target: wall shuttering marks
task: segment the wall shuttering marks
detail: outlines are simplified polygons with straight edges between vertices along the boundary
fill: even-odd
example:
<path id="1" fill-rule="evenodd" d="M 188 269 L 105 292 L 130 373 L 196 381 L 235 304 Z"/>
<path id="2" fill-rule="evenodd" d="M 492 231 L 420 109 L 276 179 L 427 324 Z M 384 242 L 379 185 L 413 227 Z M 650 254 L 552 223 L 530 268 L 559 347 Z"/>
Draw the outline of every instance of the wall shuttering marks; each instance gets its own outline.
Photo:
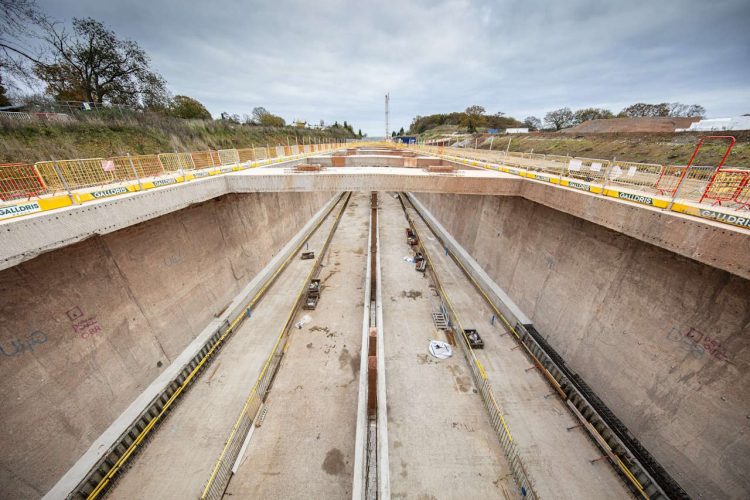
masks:
<path id="1" fill-rule="evenodd" d="M 750 496 L 750 408 L 750 281 L 522 198 L 472 195 L 417 194 L 427 208 L 523 310 L 546 339 L 581 376 L 683 488 L 694 498 L 746 498 Z"/>
<path id="2" fill-rule="evenodd" d="M 5 497 L 32 498 L 44 495 L 90 445 L 232 299 L 330 198 L 331 193 L 261 193 L 228 195 L 103 236 L 98 236 L 40 256 L 0 272 L 0 372 L 4 397 L 0 410 L 0 444 L 0 483 Z"/>

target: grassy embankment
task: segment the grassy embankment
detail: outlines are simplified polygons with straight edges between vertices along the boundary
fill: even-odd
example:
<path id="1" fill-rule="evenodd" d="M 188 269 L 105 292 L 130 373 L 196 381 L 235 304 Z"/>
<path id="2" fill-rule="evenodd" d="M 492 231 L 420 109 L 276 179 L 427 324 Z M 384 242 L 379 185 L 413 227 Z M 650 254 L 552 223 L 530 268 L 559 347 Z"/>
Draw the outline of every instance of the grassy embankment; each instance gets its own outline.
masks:
<path id="1" fill-rule="evenodd" d="M 126 154 L 148 154 L 165 152 L 233 148 L 287 144 L 287 137 L 292 145 L 297 137 L 299 143 L 335 139 L 342 140 L 353 136 L 343 128 L 325 131 L 291 127 L 257 127 L 216 121 L 184 120 L 154 115 L 134 115 L 129 117 L 107 117 L 87 116 L 66 122 L 57 122 L 37 120 L 27 121 L 0 119 L 0 163 L 115 156 Z"/>
<path id="2" fill-rule="evenodd" d="M 607 159 L 615 158 L 624 161 L 665 164 L 686 164 L 701 136 L 712 135 L 732 135 L 736 137 L 737 143 L 727 160 L 727 165 L 734 167 L 750 168 L 750 131 L 732 131 L 720 133 L 611 133 L 589 134 L 566 134 L 550 132 L 507 136 L 496 136 L 492 145 L 492 150 L 505 150 L 510 139 L 510 151 L 562 155 Z M 708 141 L 696 159 L 696 165 L 716 165 L 725 151 L 725 142 Z M 489 135 L 476 135 L 481 149 L 490 149 Z M 425 138 L 434 138 L 450 132 L 444 129 L 440 131 L 432 130 L 425 134 Z"/>

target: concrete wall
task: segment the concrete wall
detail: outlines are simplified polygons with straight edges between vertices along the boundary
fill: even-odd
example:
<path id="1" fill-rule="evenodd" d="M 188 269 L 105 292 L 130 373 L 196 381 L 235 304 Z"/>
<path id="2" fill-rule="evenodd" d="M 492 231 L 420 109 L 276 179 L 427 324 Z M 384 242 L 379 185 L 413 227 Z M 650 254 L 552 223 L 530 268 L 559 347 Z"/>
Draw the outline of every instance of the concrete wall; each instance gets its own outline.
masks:
<path id="1" fill-rule="evenodd" d="M 0 482 L 4 496 L 16 498 L 38 497 L 45 493 L 88 447 L 91 443 L 231 300 L 296 232 L 331 198 L 331 192 L 310 193 L 263 193 L 226 195 L 116 232 L 98 236 L 40 256 L 0 272 L 0 382 L 4 398 L 0 411 L 1 427 Z"/>
<path id="2" fill-rule="evenodd" d="M 435 194 L 416 195 L 518 305 L 554 347 L 610 407 L 691 496 L 747 498 L 750 492 L 750 281 L 595 224 L 521 198 L 511 197 Z"/>

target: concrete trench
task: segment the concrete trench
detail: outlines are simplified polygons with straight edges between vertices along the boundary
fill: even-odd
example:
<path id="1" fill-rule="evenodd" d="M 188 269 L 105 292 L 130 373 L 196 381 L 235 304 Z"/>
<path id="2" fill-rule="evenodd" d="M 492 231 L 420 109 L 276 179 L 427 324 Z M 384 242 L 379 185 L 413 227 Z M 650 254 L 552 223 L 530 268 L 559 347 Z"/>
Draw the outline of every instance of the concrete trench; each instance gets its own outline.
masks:
<path id="1" fill-rule="evenodd" d="M 503 194 L 412 193 L 538 330 L 540 336 L 555 350 L 691 497 L 743 497 L 750 494 L 749 384 L 750 280 L 596 223 L 507 192 Z M 6 400 L 2 407 L 0 479 L 5 496 L 36 499 L 46 494 L 117 417 L 198 335 L 336 193 L 331 191 L 231 193 L 112 232 L 61 247 L 0 271 L 0 375 Z M 350 497 L 359 378 L 345 354 L 360 353 L 361 299 L 369 244 L 362 228 L 370 211 L 369 192 L 358 193 L 332 243 L 326 274 L 332 272 L 314 323 L 294 335 L 264 421 L 230 490 L 241 495 L 262 495 L 272 490 L 301 494 L 298 481 L 314 485 L 312 491 L 328 497 Z M 418 364 L 425 340 L 436 336 L 430 314 L 435 306 L 429 283 L 402 262 L 409 249 L 399 238 L 405 224 L 391 192 L 379 192 L 379 251 L 369 267 L 382 267 L 383 371 L 387 374 L 389 479 L 394 496 L 420 493 L 453 498 L 468 493 L 454 482 L 470 473 L 447 461 L 460 457 L 464 466 L 480 460 L 488 475 L 471 483 L 475 495 L 495 495 L 516 488 L 506 477 L 508 469 L 498 444 L 492 442 L 487 415 L 459 364 Z M 598 496 L 600 487 L 617 497 L 629 494 L 613 469 L 597 461 L 596 446 L 564 429 L 571 414 L 544 398 L 551 390 L 537 373 L 527 371 L 495 325 L 479 326 L 489 347 L 481 355 L 494 388 L 518 434 L 518 447 L 543 496 L 552 496 L 555 484 L 572 497 Z M 163 489 L 153 489 L 145 471 L 159 455 L 146 449 L 112 491 L 113 496 L 196 494 L 206 477 L 181 482 L 179 472 L 166 467 Z M 316 402 L 318 415 L 336 415 L 340 436 L 321 423 L 302 451 L 291 441 L 280 442 L 282 430 L 295 426 L 294 417 L 277 413 L 330 390 L 340 391 Z M 457 304 L 477 325 L 489 318 L 466 281 L 434 247 L 432 252 Z M 196 392 L 232 390 L 244 397 L 255 367 L 234 383 L 221 358 L 243 360 L 240 351 L 222 354 L 196 384 Z M 591 488 L 566 485 L 565 468 L 554 465 L 557 433 L 576 441 Z M 402 382 L 412 377 L 430 391 L 456 383 L 442 405 L 467 417 L 459 421 L 435 407 L 431 421 Z M 304 267 L 291 267 L 269 291 L 268 308 L 281 306 Z M 426 453 L 419 423 L 456 434 L 449 446 Z M 431 479 L 429 467 L 439 462 L 458 475 L 442 486 Z M 260 360 L 269 346 L 243 329 L 252 358 Z M 183 439 L 189 439 L 193 415 L 168 417 L 181 425 Z M 278 323 L 277 311 L 258 311 L 258 320 L 269 326 Z M 531 408 L 542 415 L 534 428 L 520 416 Z M 300 477 L 300 457 L 321 464 Z M 159 430 L 151 445 L 155 451 L 169 433 Z M 235 416 L 237 395 L 221 411 Z M 334 346 L 323 329 L 334 331 L 343 344 Z M 274 478 L 258 482 L 254 470 L 264 470 Z M 337 358 L 326 372 L 331 351 Z M 217 431 L 214 440 L 222 441 L 226 435 Z"/>

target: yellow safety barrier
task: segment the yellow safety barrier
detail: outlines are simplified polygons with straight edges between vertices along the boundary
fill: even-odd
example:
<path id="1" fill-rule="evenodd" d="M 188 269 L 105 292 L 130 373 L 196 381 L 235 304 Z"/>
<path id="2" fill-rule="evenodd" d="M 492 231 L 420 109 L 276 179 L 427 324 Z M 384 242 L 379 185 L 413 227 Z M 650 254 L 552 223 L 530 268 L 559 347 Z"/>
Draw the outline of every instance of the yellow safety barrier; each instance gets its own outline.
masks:
<path id="1" fill-rule="evenodd" d="M 239 152 L 235 149 L 224 149 L 222 150 L 218 150 L 220 165 L 232 165 L 240 163 Z"/>
<path id="2" fill-rule="evenodd" d="M 142 179 L 148 177 L 158 176 L 163 174 L 165 170 L 158 156 L 159 155 L 138 155 L 134 156 L 124 156 L 112 158 L 115 165 L 115 171 L 116 177 L 120 180 L 130 180 L 138 178 Z"/>
<path id="3" fill-rule="evenodd" d="M 723 210 L 719 210 L 709 203 L 717 198 L 712 198 L 711 174 L 716 170 L 712 167 L 695 166 L 684 176 L 686 167 L 622 161 L 510 152 L 422 146 L 412 148 L 464 164 L 507 173 L 628 201 L 692 215 L 750 229 L 750 215 L 743 214 L 742 210 L 750 209 L 750 181 L 741 185 L 738 180 L 742 175 L 732 175 L 729 184 L 736 188 L 730 200 L 720 196 Z M 750 174 L 750 169 L 734 169 L 738 172 Z M 681 189 L 678 203 L 675 197 L 679 184 Z"/>
<path id="4" fill-rule="evenodd" d="M 272 157 L 282 161 L 318 151 L 341 147 L 340 142 L 321 145 L 286 145 L 176 153 L 166 153 L 147 155 L 129 155 L 113 157 L 49 161 L 41 161 L 33 165 L 15 164 L 0 164 L 0 220 L 63 207 L 76 203 L 82 203 L 97 199 L 191 180 L 208 175 L 215 175 L 242 169 L 242 164 L 251 162 L 256 166 L 273 163 Z M 68 193 L 64 196 L 53 196 L 61 192 Z M 199 169 L 205 169 L 205 174 L 199 175 Z M 156 177 L 167 176 L 161 180 Z M 176 173 L 180 176 L 169 176 Z"/>
<path id="5" fill-rule="evenodd" d="M 244 163 L 258 160 L 257 159 L 253 148 L 244 148 L 242 149 L 238 149 L 237 152 L 238 158 L 240 163 Z"/>
<path id="6" fill-rule="evenodd" d="M 195 165 L 193 161 L 191 153 L 163 153 L 158 155 L 165 171 L 171 172 L 175 172 L 195 169 Z"/>
<path id="7" fill-rule="evenodd" d="M 106 160 L 102 158 L 94 158 L 92 159 L 83 159 L 39 162 L 35 164 L 47 187 L 53 191 L 59 191 L 106 184 L 116 182 L 114 165 L 105 164 Z"/>

